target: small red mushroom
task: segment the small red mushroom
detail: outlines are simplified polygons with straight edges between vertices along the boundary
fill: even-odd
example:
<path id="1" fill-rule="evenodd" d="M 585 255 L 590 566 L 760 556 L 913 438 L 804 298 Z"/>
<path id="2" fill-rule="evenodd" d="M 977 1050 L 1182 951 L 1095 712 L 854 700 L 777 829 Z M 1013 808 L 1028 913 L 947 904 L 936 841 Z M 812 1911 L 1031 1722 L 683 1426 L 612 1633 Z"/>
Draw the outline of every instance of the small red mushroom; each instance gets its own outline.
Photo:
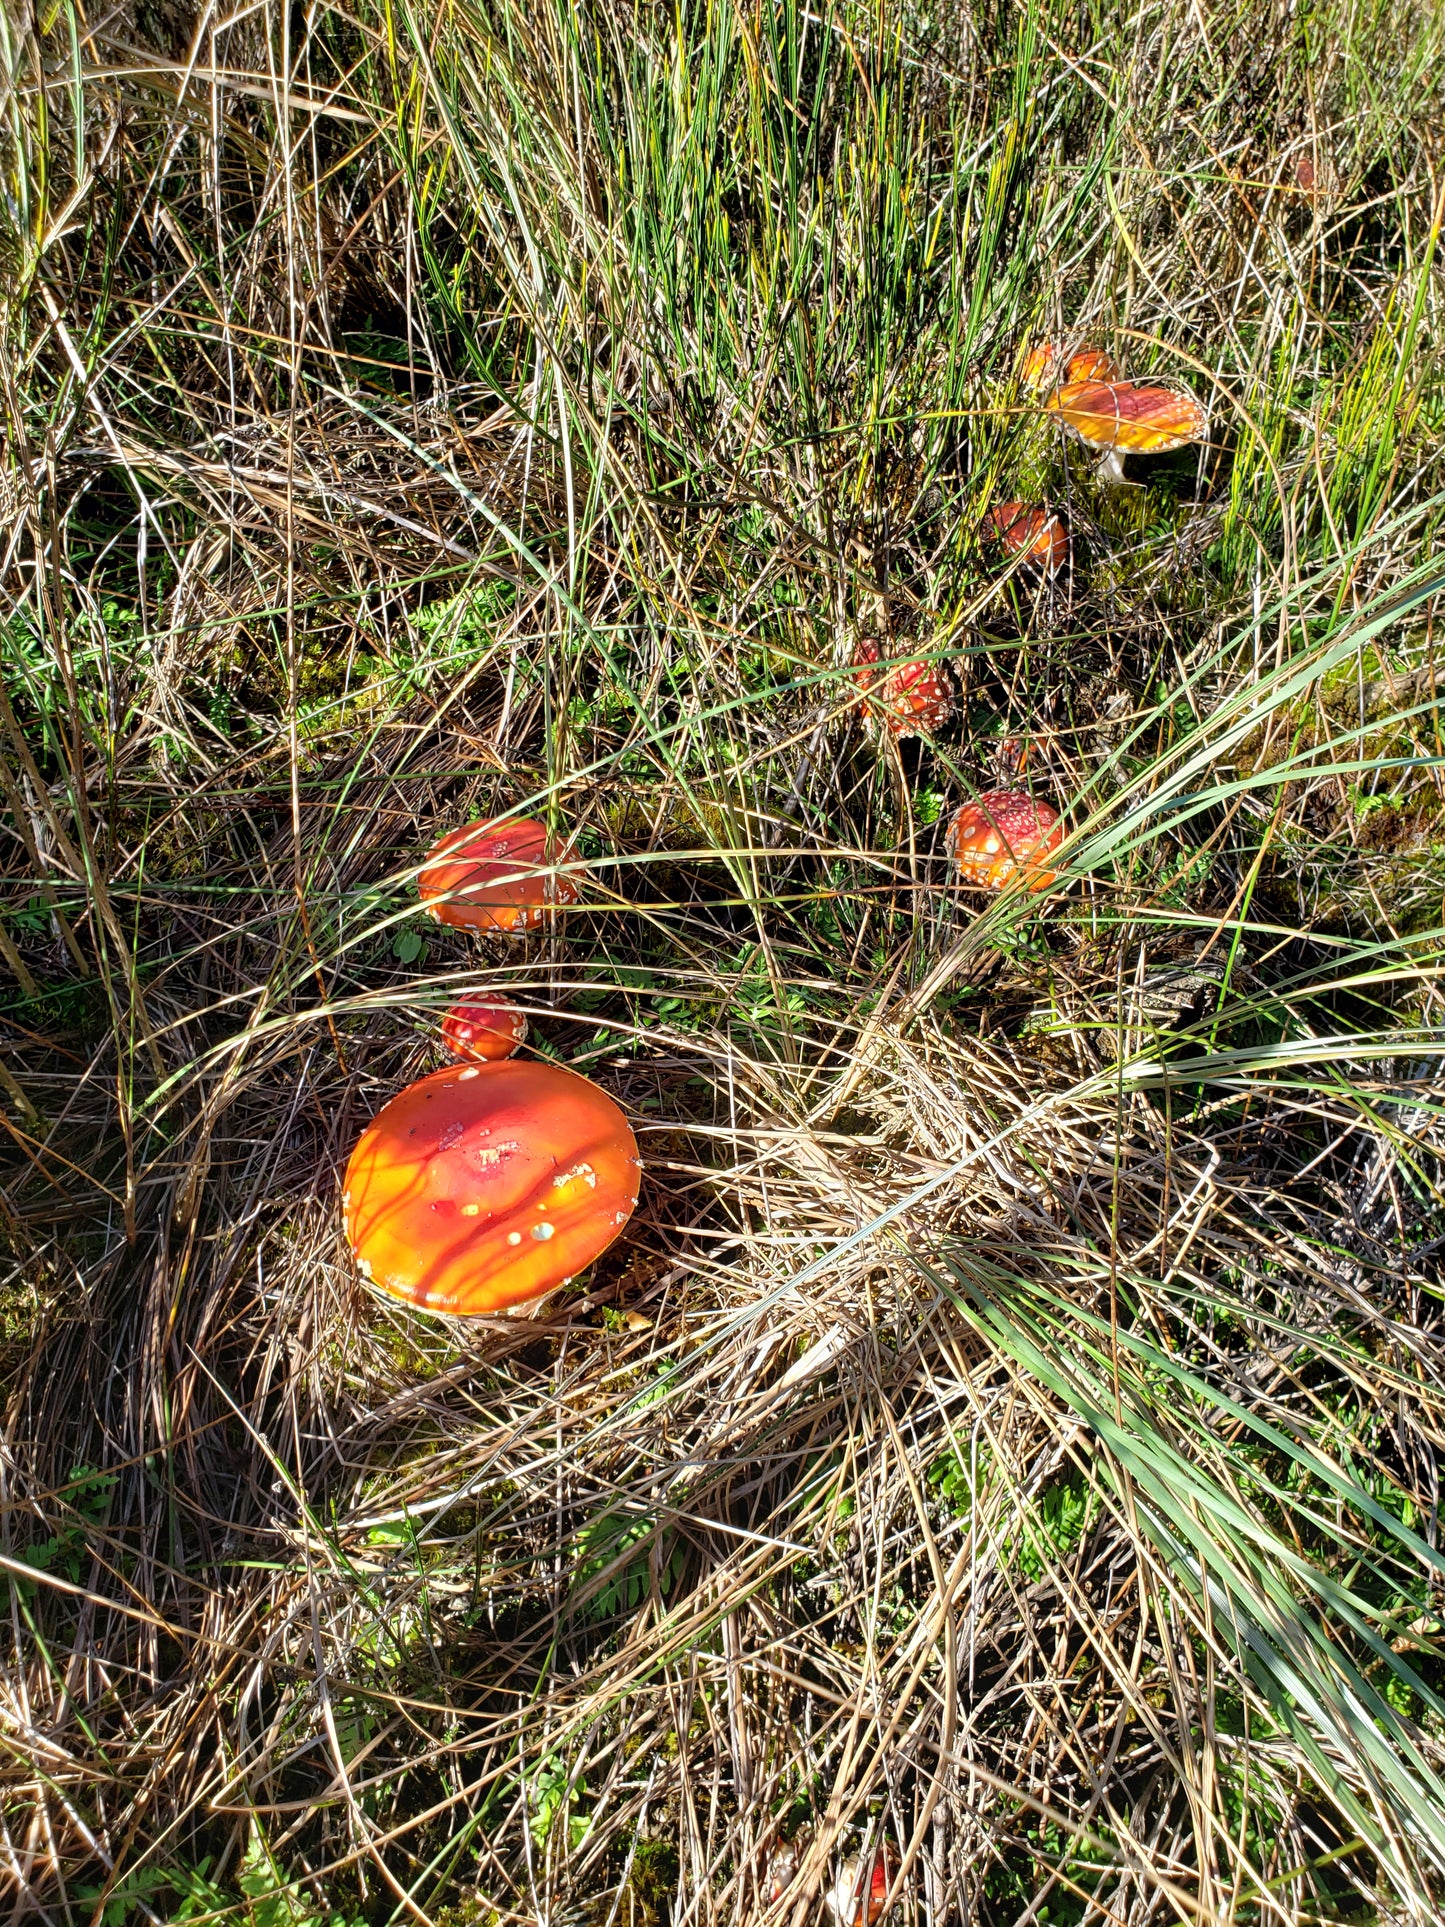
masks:
<path id="1" fill-rule="evenodd" d="M 423 1310 L 467 1316 L 510 1311 L 550 1292 L 588 1267 L 617 1236 L 637 1204 L 640 1166 L 635 1138 L 616 1102 L 589 1080 L 551 1063 L 515 1061 L 445 1067 L 417 1081 L 392 1098 L 365 1129 L 348 1162 L 342 1200 L 343 1226 L 362 1275 L 375 1287 Z"/>
<path id="2" fill-rule="evenodd" d="M 569 848 L 557 853 L 545 824 L 535 819 L 498 819 L 471 823 L 441 839 L 429 852 L 418 875 L 418 887 L 425 909 L 439 921 L 456 927 L 523 932 L 542 923 L 550 909 L 576 902 L 580 870 Z M 563 874 L 560 865 L 572 865 L 572 874 Z"/>
<path id="3" fill-rule="evenodd" d="M 1044 508 L 1010 500 L 997 506 L 984 518 L 984 526 L 1012 556 L 1022 556 L 1026 566 L 1039 568 L 1048 575 L 1056 574 L 1068 559 L 1069 547 L 1068 529 L 1063 517 Z"/>
<path id="4" fill-rule="evenodd" d="M 852 659 L 855 683 L 867 700 L 860 706 L 865 719 L 875 720 L 897 738 L 934 734 L 947 723 L 953 712 L 953 694 L 950 680 L 940 664 L 914 658 L 882 667 L 882 648 L 875 638 L 864 636 L 858 641 Z"/>
<path id="5" fill-rule="evenodd" d="M 526 1039 L 528 1028 L 526 1015 L 506 998 L 498 997 L 487 1001 L 461 1001 L 448 1010 L 441 1027 L 441 1042 L 452 1057 L 467 1061 L 499 1061 L 512 1056 Z"/>
<path id="6" fill-rule="evenodd" d="M 885 1845 L 877 1851 L 870 1870 L 866 1869 L 862 1855 L 843 1863 L 834 1885 L 825 1896 L 828 1907 L 839 1927 L 873 1927 L 882 1919 L 884 1904 L 897 1869 L 897 1862 L 891 1849 Z"/>
<path id="7" fill-rule="evenodd" d="M 1058 873 L 1037 860 L 1060 846 L 1065 832 L 1058 810 L 1020 790 L 992 790 L 958 809 L 945 831 L 945 847 L 958 865 L 965 883 L 976 888 L 1002 890 L 1022 875 L 1031 890 L 1046 888 Z"/>

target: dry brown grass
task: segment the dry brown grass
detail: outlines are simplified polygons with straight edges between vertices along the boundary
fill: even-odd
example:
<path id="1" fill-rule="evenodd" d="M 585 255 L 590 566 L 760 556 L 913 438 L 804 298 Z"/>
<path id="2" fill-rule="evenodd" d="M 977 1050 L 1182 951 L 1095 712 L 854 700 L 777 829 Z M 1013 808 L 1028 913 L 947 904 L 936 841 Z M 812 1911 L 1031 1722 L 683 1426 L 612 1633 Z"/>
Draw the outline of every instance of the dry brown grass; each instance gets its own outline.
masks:
<path id="1" fill-rule="evenodd" d="M 1440 519 L 1437 25 L 1343 8 L 1309 33 L 1263 5 L 1224 21 L 1172 3 L 1095 30 L 1068 10 L 1013 20 L 720 9 L 679 79 L 669 15 L 512 10 L 27 13 L 5 23 L 4 582 L 4 1223 L 0 1861 L 13 1919 L 623 1924 L 818 1920 L 844 1858 L 890 1840 L 900 1920 L 1083 1924 L 1437 1917 L 1445 1847 L 1437 1454 L 1441 1444 L 1438 738 L 1429 557 Z M 458 989 L 515 995 L 545 1051 L 591 1069 L 636 1119 L 649 1174 L 638 1219 L 577 1292 L 528 1321 L 424 1321 L 365 1292 L 339 1238 L 336 1177 L 363 1120 L 434 1057 L 434 1019 Z M 1200 465 L 1125 497 L 1100 489 L 1022 405 L 1006 371 L 1041 313 L 1197 383 L 1220 427 Z M 533 800 L 578 827 L 594 880 L 583 907 L 527 949 L 412 931 L 409 875 L 440 828 Z M 938 816 L 989 780 L 1007 736 L 1029 741 L 1028 780 L 1074 804 L 1069 873 L 1050 898 L 981 908 L 948 883 Z M 880 615 L 896 636 L 947 654 L 967 701 L 943 742 L 878 753 L 839 660 L 849 618 Z M 976 537 L 988 500 L 1022 492 L 1067 504 L 1076 562 L 1050 589 L 999 571 Z M 784 1840 L 799 1848 L 786 1895 L 765 1897 Z"/>

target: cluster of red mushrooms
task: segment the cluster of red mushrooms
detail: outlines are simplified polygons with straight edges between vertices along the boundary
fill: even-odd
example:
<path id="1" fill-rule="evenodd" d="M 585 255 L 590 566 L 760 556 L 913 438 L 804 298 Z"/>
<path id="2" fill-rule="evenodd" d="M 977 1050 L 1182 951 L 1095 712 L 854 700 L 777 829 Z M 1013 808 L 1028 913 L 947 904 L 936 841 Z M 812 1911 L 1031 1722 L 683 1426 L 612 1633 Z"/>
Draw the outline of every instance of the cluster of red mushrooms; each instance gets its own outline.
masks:
<path id="1" fill-rule="evenodd" d="M 1043 409 L 1100 456 L 1100 479 L 1123 484 L 1123 456 L 1164 454 L 1203 440 L 1209 428 L 1206 412 L 1192 393 L 1169 385 L 1132 383 L 1107 353 L 1087 345 L 1069 349 L 1045 342 L 1027 352 L 1019 374 L 1023 387 L 1041 398 Z M 948 826 L 944 842 L 968 885 L 997 891 L 1020 882 L 1035 890 L 1049 886 L 1056 874 L 1044 860 L 1064 838 L 1057 808 L 1017 788 L 991 790 L 959 810 Z M 953 714 L 954 691 L 943 665 L 920 657 L 888 661 L 878 639 L 867 635 L 857 642 L 850 661 L 864 719 L 896 738 L 936 735 Z M 1021 566 L 1051 577 L 1064 568 L 1071 550 L 1066 518 L 1046 506 L 1013 499 L 995 506 L 984 518 L 983 529 Z"/>
<path id="2" fill-rule="evenodd" d="M 526 1016 L 504 997 L 456 1004 L 443 1021 L 441 1039 L 454 1062 L 410 1084 L 386 1104 L 364 1131 L 348 1162 L 342 1201 L 344 1229 L 362 1276 L 382 1291 L 429 1312 L 468 1316 L 507 1313 L 538 1301 L 591 1265 L 617 1236 L 636 1207 L 641 1169 L 635 1137 L 615 1100 L 584 1076 L 549 1062 L 514 1059 L 527 1034 Z M 570 850 L 557 851 L 545 824 L 529 818 L 472 823 L 442 839 L 425 858 L 417 880 L 427 912 L 446 925 L 486 932 L 526 934 L 577 897 L 581 868 Z"/>
<path id="3" fill-rule="evenodd" d="M 412 1083 L 387 1103 L 364 1131 L 348 1162 L 342 1203 L 345 1232 L 362 1276 L 380 1290 L 428 1312 L 468 1316 L 509 1312 L 533 1305 L 591 1265 L 615 1239 L 636 1208 L 640 1167 L 635 1138 L 618 1104 L 586 1077 L 551 1063 L 514 1057 L 528 1034 L 525 1015 L 503 997 L 455 1005 L 440 1030 L 452 1063 Z M 417 884 L 425 908 L 441 922 L 462 929 L 525 936 L 577 899 L 583 870 L 575 854 L 536 819 L 506 818 L 469 824 L 439 840 L 421 865 Z M 1208 426 L 1193 396 L 1168 387 L 1135 385 L 1098 349 L 1061 350 L 1049 343 L 1027 355 L 1021 379 L 1072 432 L 1101 452 L 1115 477 L 1122 452 L 1159 453 L 1200 439 Z M 1019 788 L 990 789 L 955 812 L 944 841 L 965 886 L 988 891 L 1046 888 L 1057 876 L 1049 860 L 1065 836 L 1059 810 Z M 953 690 L 942 665 L 923 659 L 889 661 L 875 638 L 861 640 L 851 661 L 864 715 L 892 736 L 933 735 L 952 714 Z M 1063 566 L 1070 542 L 1063 518 L 1043 507 L 1012 501 L 993 510 L 986 525 L 1011 554 L 1048 573 Z"/>

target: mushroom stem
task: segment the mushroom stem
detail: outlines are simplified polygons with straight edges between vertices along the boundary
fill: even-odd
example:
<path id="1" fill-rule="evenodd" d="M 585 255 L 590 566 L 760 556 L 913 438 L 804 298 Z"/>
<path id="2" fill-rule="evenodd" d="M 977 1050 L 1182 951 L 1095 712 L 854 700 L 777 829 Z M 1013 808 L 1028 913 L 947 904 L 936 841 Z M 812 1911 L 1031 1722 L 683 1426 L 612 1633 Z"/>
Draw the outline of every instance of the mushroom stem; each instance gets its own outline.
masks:
<path id="1" fill-rule="evenodd" d="M 1099 482 L 1117 487 L 1140 487 L 1144 485 L 1127 476 L 1123 468 L 1122 451 L 1116 446 L 1111 446 L 1103 451 L 1096 469 L 1096 477 Z"/>

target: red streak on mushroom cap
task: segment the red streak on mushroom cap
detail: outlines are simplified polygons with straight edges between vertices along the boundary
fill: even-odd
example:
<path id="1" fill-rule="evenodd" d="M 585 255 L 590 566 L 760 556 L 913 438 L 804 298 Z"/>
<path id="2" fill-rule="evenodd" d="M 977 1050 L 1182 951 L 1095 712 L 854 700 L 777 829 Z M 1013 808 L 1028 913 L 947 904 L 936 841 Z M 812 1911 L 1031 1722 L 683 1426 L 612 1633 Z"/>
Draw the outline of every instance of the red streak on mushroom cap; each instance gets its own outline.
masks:
<path id="1" fill-rule="evenodd" d="M 498 1061 L 512 1056 L 526 1039 L 528 1027 L 526 1016 L 506 999 L 498 998 L 489 1001 L 462 1001 L 447 1012 L 441 1027 L 441 1042 L 454 1058 L 469 1061 Z"/>
<path id="2" fill-rule="evenodd" d="M 1024 555 L 1028 563 L 1041 567 L 1049 574 L 1055 574 L 1068 559 L 1069 543 L 1067 527 L 1062 517 L 1043 508 L 1011 500 L 997 506 L 985 517 L 985 526 L 1002 544 L 1011 555 Z"/>
<path id="3" fill-rule="evenodd" d="M 1142 386 L 1130 383 L 1083 380 L 1064 384 L 1047 405 L 1090 446 L 1146 454 L 1164 453 L 1202 439 L 1208 431 L 1206 411 L 1191 393 L 1163 386 Z"/>
<path id="4" fill-rule="evenodd" d="M 1065 834 L 1059 812 L 1051 805 L 1019 790 L 993 790 L 964 805 L 951 820 L 945 834 L 945 847 L 958 864 L 964 882 L 973 887 L 1000 891 L 1022 875 L 1030 889 L 1043 889 L 1053 882 L 1057 873 L 1037 860 L 1059 846 Z"/>
<path id="5" fill-rule="evenodd" d="M 387 1103 L 363 1133 L 348 1162 L 342 1203 L 344 1228 L 363 1276 L 384 1292 L 424 1310 L 462 1315 L 497 1313 L 528 1303 L 582 1272 L 617 1236 L 637 1205 L 640 1167 L 635 1139 L 620 1108 L 595 1083 L 553 1064 L 512 1061 L 446 1067 L 410 1085 Z"/>
<path id="6" fill-rule="evenodd" d="M 864 717 L 878 722 L 896 737 L 935 733 L 947 723 L 953 712 L 953 693 L 949 678 L 940 665 L 914 658 L 882 668 L 882 651 L 877 641 L 866 636 L 858 642 L 853 657 L 854 681 L 867 699 L 861 706 Z"/>
<path id="7" fill-rule="evenodd" d="M 570 849 L 554 854 L 546 825 L 535 819 L 497 819 L 471 823 L 441 839 L 428 854 L 418 876 L 419 893 L 427 910 L 441 922 L 458 927 L 521 932 L 541 924 L 551 908 L 576 902 L 578 891 L 576 874 L 560 874 L 557 866 L 572 861 Z"/>

